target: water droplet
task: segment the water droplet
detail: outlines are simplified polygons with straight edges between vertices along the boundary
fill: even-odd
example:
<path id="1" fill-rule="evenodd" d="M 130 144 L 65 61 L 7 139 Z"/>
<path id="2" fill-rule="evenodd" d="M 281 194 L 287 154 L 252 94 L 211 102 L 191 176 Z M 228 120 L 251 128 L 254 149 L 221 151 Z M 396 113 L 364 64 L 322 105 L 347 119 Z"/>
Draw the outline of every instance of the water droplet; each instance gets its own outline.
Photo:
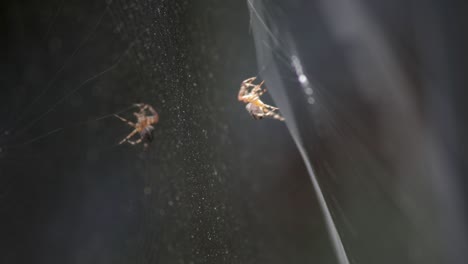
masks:
<path id="1" fill-rule="evenodd" d="M 304 74 L 300 74 L 302 75 L 299 75 L 299 81 L 304 84 L 305 83 L 307 82 L 307 78 Z"/>

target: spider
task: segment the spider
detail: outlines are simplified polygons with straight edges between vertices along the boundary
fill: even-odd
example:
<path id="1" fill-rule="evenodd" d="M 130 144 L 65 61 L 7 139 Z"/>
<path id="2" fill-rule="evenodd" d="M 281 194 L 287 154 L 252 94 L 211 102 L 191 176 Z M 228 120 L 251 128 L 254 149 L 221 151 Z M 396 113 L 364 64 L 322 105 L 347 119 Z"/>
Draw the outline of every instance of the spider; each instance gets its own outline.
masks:
<path id="1" fill-rule="evenodd" d="M 284 122 L 284 118 L 277 112 L 280 109 L 269 105 L 264 103 L 260 100 L 260 96 L 264 94 L 268 90 L 264 89 L 262 91 L 261 87 L 264 83 L 264 81 L 257 85 L 251 83 L 256 79 L 256 77 L 252 77 L 243 81 L 240 88 L 238 96 L 238 100 L 247 103 L 246 108 L 252 117 L 257 120 L 266 117 L 270 117 Z"/>
<path id="2" fill-rule="evenodd" d="M 133 145 L 140 144 L 143 140 L 145 147 L 147 147 L 147 143 L 152 141 L 153 137 L 152 132 L 155 129 L 152 125 L 157 123 L 159 120 L 159 116 L 152 106 L 145 104 L 140 103 L 138 104 L 134 104 L 135 106 L 140 108 L 140 112 L 136 112 L 132 113 L 137 117 L 137 122 L 136 124 L 125 119 L 115 114 L 114 116 L 118 118 L 130 126 L 135 128 L 128 136 L 118 143 L 121 144 L 127 142 Z M 129 139 L 137 133 L 140 133 L 140 138 L 135 141 Z M 151 113 L 151 115 L 146 115 L 146 109 Z"/>

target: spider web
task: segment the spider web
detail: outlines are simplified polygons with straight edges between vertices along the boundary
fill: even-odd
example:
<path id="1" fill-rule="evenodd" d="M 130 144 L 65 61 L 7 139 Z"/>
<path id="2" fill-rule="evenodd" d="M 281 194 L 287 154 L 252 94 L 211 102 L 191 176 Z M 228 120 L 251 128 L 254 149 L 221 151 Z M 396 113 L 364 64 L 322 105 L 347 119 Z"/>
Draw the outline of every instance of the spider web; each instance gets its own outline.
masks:
<path id="1" fill-rule="evenodd" d="M 453 36 L 455 25 L 465 24 L 451 15 L 449 6 L 435 1 L 324 1 L 243 1 L 125 0 L 102 1 L 81 0 L 1 1 L 5 41 L 1 41 L 0 138 L 0 192 L 2 248 L 1 263 L 298 263 L 463 263 L 466 258 L 465 224 L 463 208 L 463 159 L 457 147 L 465 130 L 454 109 L 463 109 L 465 95 L 453 87 L 467 83 L 459 77 L 464 61 L 457 52 L 465 49 L 464 38 Z M 115 146 L 131 129 L 113 116 L 116 112 L 131 118 L 132 103 L 149 103 L 160 113 L 161 121 L 155 126 L 154 140 L 146 151 L 140 146 Z M 240 82 L 256 74 L 266 85 L 265 103 L 279 107 L 287 123 L 270 120 L 253 121 L 236 98 Z"/>
<path id="2" fill-rule="evenodd" d="M 426 79 L 425 74 L 415 77 L 410 69 L 414 66 L 404 49 L 393 44 L 403 42 L 414 51 L 427 50 L 427 39 L 436 40 L 440 46 L 430 48 L 444 50 L 441 32 L 427 34 L 427 24 L 440 19 L 431 5 L 417 15 L 418 24 L 414 27 L 424 36 L 413 43 L 407 39 L 406 27 L 413 22 L 402 19 L 395 21 L 390 12 L 398 13 L 403 4 L 396 3 L 387 9 L 361 1 L 297 1 L 291 4 L 279 1 L 246 0 L 250 10 L 252 31 L 255 39 L 259 74 L 266 83 L 275 102 L 286 119 L 286 123 L 308 170 L 322 212 L 338 263 L 372 263 L 381 261 L 416 263 L 464 262 L 465 235 L 454 235 L 458 232 L 465 234 L 465 223 L 457 221 L 464 217 L 459 200 L 462 189 L 456 187 L 459 180 L 440 137 L 436 137 L 426 121 L 434 118 L 421 113 L 425 103 L 419 100 L 418 92 L 432 95 L 434 86 L 414 81 L 414 78 Z M 431 55 L 423 54 L 427 61 L 440 65 L 446 63 L 446 58 L 430 59 Z M 392 250 L 375 240 L 377 235 L 392 245 Z M 447 120 L 452 120 L 453 112 L 443 107 Z M 448 106 L 451 102 L 444 97 L 438 103 Z M 407 250 L 426 253 L 408 256 Z M 445 129 L 455 131 L 453 123 Z M 432 163 L 431 168 L 423 167 L 424 163 Z M 364 241 L 374 241 L 371 245 Z"/>
<path id="3" fill-rule="evenodd" d="M 0 262 L 49 263 L 281 263 L 296 259 L 300 263 L 329 258 L 329 249 L 320 247 L 323 230 L 311 231 L 323 223 L 313 221 L 316 209 L 300 202 L 312 199 L 312 192 L 304 183 L 308 178 L 282 122 L 254 123 L 235 98 L 241 81 L 254 72 L 254 51 L 249 32 L 247 5 L 238 1 L 207 1 L 200 3 L 185 1 L 42 1 L 2 2 L 8 38 L 0 52 L 6 59 L 1 93 L 0 154 L 0 203 L 7 216 L 3 218 L 1 230 L 6 244 Z M 154 140 L 146 151 L 140 146 L 116 146 L 131 130 L 112 115 L 118 113 L 131 117 L 133 103 L 150 103 L 162 117 L 155 127 Z M 290 170 L 296 170 L 295 177 L 285 179 Z"/>

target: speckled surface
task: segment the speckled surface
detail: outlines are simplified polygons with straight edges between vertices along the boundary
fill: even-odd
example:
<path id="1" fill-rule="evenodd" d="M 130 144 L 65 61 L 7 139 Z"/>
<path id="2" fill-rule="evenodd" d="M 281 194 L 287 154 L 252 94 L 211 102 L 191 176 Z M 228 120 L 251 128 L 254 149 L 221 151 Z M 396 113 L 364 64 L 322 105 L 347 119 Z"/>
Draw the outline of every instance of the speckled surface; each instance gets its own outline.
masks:
<path id="1" fill-rule="evenodd" d="M 6 3 L 4 27 L 8 36 L 2 55 L 6 57 L 3 74 L 6 89 L 2 90 L 2 129 L 11 133 L 2 137 L 2 145 L 9 146 L 2 152 L 1 169 L 2 242 L 0 261 L 6 263 L 310 263 L 320 260 L 335 261 L 305 168 L 284 124 L 273 120 L 254 121 L 236 99 L 240 81 L 257 73 L 253 39 L 249 32 L 249 13 L 244 1 L 190 3 L 186 1 L 114 1 L 107 7 L 103 1 L 29 1 L 18 3 Z M 114 145 L 130 132 L 128 127 L 108 115 L 126 108 L 134 102 L 148 102 L 161 114 L 160 122 L 155 126 L 154 141 L 145 152 L 141 146 Z M 120 114 L 132 119 L 131 110 Z"/>

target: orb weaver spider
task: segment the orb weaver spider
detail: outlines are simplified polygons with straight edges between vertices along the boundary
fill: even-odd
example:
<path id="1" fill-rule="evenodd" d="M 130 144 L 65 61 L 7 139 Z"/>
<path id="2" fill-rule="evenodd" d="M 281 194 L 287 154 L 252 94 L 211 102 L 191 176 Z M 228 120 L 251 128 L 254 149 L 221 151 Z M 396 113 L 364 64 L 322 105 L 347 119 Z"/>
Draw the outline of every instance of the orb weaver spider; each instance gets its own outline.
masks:
<path id="1" fill-rule="evenodd" d="M 259 97 L 264 94 L 267 90 L 261 88 L 264 83 L 264 81 L 257 85 L 251 83 L 256 79 L 256 77 L 252 77 L 242 81 L 238 96 L 238 100 L 242 102 L 247 103 L 246 108 L 252 117 L 257 120 L 266 117 L 271 117 L 278 120 L 282 121 L 286 120 L 278 113 L 279 108 L 271 106 L 262 102 Z"/>
<path id="2" fill-rule="evenodd" d="M 115 114 L 114 116 L 118 118 L 122 121 L 128 124 L 129 126 L 134 127 L 134 130 L 125 138 L 119 142 L 119 145 L 127 142 L 133 145 L 140 144 L 143 140 L 145 147 L 147 147 L 147 143 L 152 141 L 153 137 L 152 133 L 154 129 L 152 125 L 157 123 L 159 120 L 159 116 L 152 106 L 145 104 L 140 103 L 138 104 L 134 104 L 135 106 L 140 108 L 140 112 L 136 112 L 132 113 L 137 117 L 137 122 L 136 124 L 126 119 Z M 139 132 L 140 138 L 135 141 L 129 139 Z M 151 115 L 146 115 L 146 111 L 149 111 Z"/>

